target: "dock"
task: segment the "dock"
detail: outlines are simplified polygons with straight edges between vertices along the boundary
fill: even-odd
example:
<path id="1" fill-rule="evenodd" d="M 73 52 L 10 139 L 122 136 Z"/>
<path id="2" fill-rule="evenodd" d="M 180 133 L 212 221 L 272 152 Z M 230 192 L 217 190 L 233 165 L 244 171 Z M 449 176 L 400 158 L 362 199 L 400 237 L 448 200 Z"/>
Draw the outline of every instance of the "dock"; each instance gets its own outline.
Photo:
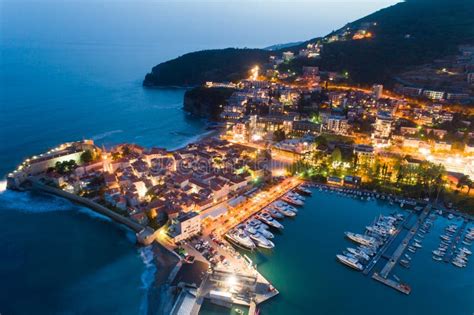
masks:
<path id="1" fill-rule="evenodd" d="M 400 257 L 403 253 L 413 237 L 416 235 L 421 224 L 426 218 L 431 211 L 431 207 L 427 206 L 423 211 L 415 224 L 408 233 L 401 243 L 397 248 L 390 259 L 380 272 L 380 276 L 386 279 L 393 268 L 397 263 Z"/>
<path id="2" fill-rule="evenodd" d="M 398 291 L 405 294 L 410 294 L 411 290 L 411 288 L 407 285 L 402 284 L 394 280 L 381 277 L 378 273 L 374 273 L 372 277 L 374 279 Z"/>
<path id="3" fill-rule="evenodd" d="M 458 229 L 454 238 L 451 242 L 449 248 L 449 250 L 446 255 L 444 255 L 443 261 L 447 263 L 451 261 L 456 249 L 467 226 L 468 222 L 465 218 L 462 224 L 459 229 Z"/>
<path id="4" fill-rule="evenodd" d="M 379 261 L 381 257 L 389 259 L 385 254 L 386 251 L 390 246 L 401 231 L 404 227 L 405 229 L 407 224 L 414 214 L 410 213 L 408 217 L 404 219 L 404 221 L 399 224 L 399 228 L 397 228 L 396 232 L 387 240 L 377 253 L 367 265 L 363 272 L 364 275 L 368 275 Z"/>

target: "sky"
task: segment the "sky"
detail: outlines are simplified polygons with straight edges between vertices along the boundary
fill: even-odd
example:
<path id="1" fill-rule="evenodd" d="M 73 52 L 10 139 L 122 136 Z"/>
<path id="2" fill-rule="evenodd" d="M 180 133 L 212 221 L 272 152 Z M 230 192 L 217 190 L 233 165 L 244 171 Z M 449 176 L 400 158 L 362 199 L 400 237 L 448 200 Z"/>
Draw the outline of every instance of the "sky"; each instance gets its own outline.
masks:
<path id="1" fill-rule="evenodd" d="M 147 45 L 151 43 L 178 45 L 200 48 L 245 47 L 264 47 L 275 44 L 305 40 L 326 34 L 341 27 L 348 22 L 355 20 L 379 9 L 395 4 L 398 0 L 315 0 L 311 1 L 233 0 L 196 1 L 188 0 L 175 1 L 153 0 L 123 1 L 119 0 L 0 0 L 0 40 L 8 42 L 55 44 L 54 43 L 86 43 L 113 45 Z"/>

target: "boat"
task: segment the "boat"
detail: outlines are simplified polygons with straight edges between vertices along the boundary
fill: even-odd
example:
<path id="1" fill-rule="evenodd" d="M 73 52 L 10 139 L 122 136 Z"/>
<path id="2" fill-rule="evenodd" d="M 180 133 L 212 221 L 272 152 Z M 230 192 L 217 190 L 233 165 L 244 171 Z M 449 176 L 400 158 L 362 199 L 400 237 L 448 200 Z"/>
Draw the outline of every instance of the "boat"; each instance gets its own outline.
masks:
<path id="1" fill-rule="evenodd" d="M 269 226 L 263 223 L 259 220 L 255 218 L 251 218 L 251 219 L 247 221 L 247 223 L 248 225 L 253 227 L 257 229 L 261 226 L 266 229 L 269 229 Z"/>
<path id="2" fill-rule="evenodd" d="M 431 252 L 435 255 L 440 256 L 444 256 L 445 253 L 441 251 L 438 249 L 439 250 L 434 250 Z"/>
<path id="3" fill-rule="evenodd" d="M 472 253 L 472 251 L 465 247 L 464 247 L 460 249 L 460 251 L 466 253 L 464 254 L 471 255 Z"/>
<path id="4" fill-rule="evenodd" d="M 300 200 L 293 198 L 289 196 L 286 195 L 281 198 L 281 199 L 286 202 L 293 205 L 299 206 L 303 206 L 304 204 L 304 202 Z"/>
<path id="5" fill-rule="evenodd" d="M 280 230 L 284 228 L 284 226 L 280 223 L 274 219 L 272 217 L 270 214 L 263 212 L 262 213 L 258 215 L 258 219 L 262 221 L 264 223 L 270 226 Z"/>
<path id="6" fill-rule="evenodd" d="M 289 210 L 286 208 L 276 206 L 275 210 L 276 209 L 279 212 L 283 214 L 283 215 L 288 217 L 292 217 L 296 216 L 296 213 L 290 210 Z"/>
<path id="7" fill-rule="evenodd" d="M 410 266 L 410 264 L 408 260 L 407 260 L 401 259 L 403 260 L 400 260 L 399 264 L 404 267 L 407 268 L 411 267 Z"/>
<path id="8" fill-rule="evenodd" d="M 362 245 L 372 246 L 376 246 L 377 244 L 377 242 L 375 238 L 370 236 L 359 234 L 354 233 L 350 232 L 345 232 L 345 234 L 349 239 Z"/>
<path id="9" fill-rule="evenodd" d="M 422 245 L 416 242 L 415 243 L 414 241 L 413 246 L 417 248 L 422 248 Z"/>
<path id="10" fill-rule="evenodd" d="M 434 255 L 433 254 L 432 259 L 433 259 L 437 261 L 442 261 L 442 257 Z"/>
<path id="11" fill-rule="evenodd" d="M 266 209 L 271 216 L 276 219 L 283 219 L 284 217 L 284 215 L 276 210 L 277 209 L 272 208 L 268 208 Z"/>
<path id="12" fill-rule="evenodd" d="M 453 260 L 452 264 L 457 267 L 462 268 L 466 267 L 466 263 L 460 262 L 462 261 L 454 260 Z"/>
<path id="13" fill-rule="evenodd" d="M 361 250 L 356 249 L 352 248 L 347 248 L 348 252 L 355 256 L 356 258 L 360 258 L 367 261 L 371 259 L 370 258 L 368 254 Z"/>
<path id="14" fill-rule="evenodd" d="M 451 220 L 454 218 L 454 215 L 450 213 L 449 215 L 448 213 L 448 219 Z"/>
<path id="15" fill-rule="evenodd" d="M 451 241 L 451 238 L 449 236 L 445 235 L 441 235 L 440 238 L 446 241 Z"/>
<path id="16" fill-rule="evenodd" d="M 307 195 L 311 195 L 312 194 L 311 190 L 310 190 L 305 186 L 302 184 L 303 185 L 299 185 L 296 189 L 297 191 Z"/>
<path id="17" fill-rule="evenodd" d="M 298 213 L 298 209 L 297 209 L 291 205 L 290 205 L 285 202 L 281 200 L 278 200 L 274 202 L 275 207 L 278 207 L 286 209 L 291 211 L 295 213 Z"/>
<path id="18" fill-rule="evenodd" d="M 406 259 L 411 260 L 412 259 L 409 255 L 405 253 L 404 255 Z"/>
<path id="19" fill-rule="evenodd" d="M 274 234 L 272 233 L 262 225 L 261 225 L 256 228 L 255 229 L 262 234 L 265 238 L 269 239 L 273 239 L 274 238 Z"/>
<path id="20" fill-rule="evenodd" d="M 412 247 L 409 247 L 408 250 L 409 252 L 414 253 L 416 252 L 416 249 Z"/>
<path id="21" fill-rule="evenodd" d="M 252 240 L 243 230 L 239 229 L 235 229 L 230 231 L 224 235 L 232 242 L 238 246 L 243 247 L 243 248 L 252 250 L 255 249 L 256 245 L 255 244 Z"/>
<path id="22" fill-rule="evenodd" d="M 251 239 L 255 242 L 258 247 L 269 249 L 273 248 L 274 246 L 273 242 L 267 239 L 259 232 L 254 228 L 249 226 L 250 227 L 247 227 L 246 231 Z"/>
<path id="23" fill-rule="evenodd" d="M 337 259 L 342 263 L 354 269 L 359 271 L 363 270 L 363 268 L 362 264 L 359 263 L 357 259 L 352 257 L 348 257 L 344 255 L 339 255 L 341 254 L 337 255 L 336 254 Z"/>

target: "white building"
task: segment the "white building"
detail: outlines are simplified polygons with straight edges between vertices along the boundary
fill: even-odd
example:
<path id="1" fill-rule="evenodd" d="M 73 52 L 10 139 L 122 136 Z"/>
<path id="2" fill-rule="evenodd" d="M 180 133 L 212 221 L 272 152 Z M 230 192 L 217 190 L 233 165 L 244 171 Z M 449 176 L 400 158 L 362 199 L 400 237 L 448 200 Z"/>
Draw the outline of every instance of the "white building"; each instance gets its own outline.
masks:
<path id="1" fill-rule="evenodd" d="M 442 100 L 444 96 L 445 92 L 443 91 L 428 90 L 424 90 L 423 93 L 424 96 L 433 100 Z"/>
<path id="2" fill-rule="evenodd" d="M 380 99 L 382 97 L 383 91 L 383 85 L 373 85 L 372 89 L 373 95 L 375 99 Z"/>
<path id="3" fill-rule="evenodd" d="M 294 53 L 290 51 L 286 51 L 288 52 L 283 52 L 283 57 L 284 61 L 286 61 L 287 62 L 292 60 L 293 58 L 294 60 Z"/>
<path id="4" fill-rule="evenodd" d="M 337 134 L 346 134 L 348 129 L 348 120 L 343 116 L 341 116 L 331 115 L 327 121 L 327 129 Z"/>
<path id="5" fill-rule="evenodd" d="M 172 235 L 175 242 L 178 242 L 187 239 L 200 233 L 201 231 L 201 219 L 200 215 L 196 212 L 182 212 L 174 221 L 170 228 L 171 235 Z"/>
<path id="6" fill-rule="evenodd" d="M 376 120 L 374 127 L 375 128 L 373 133 L 372 134 L 372 138 L 375 139 L 388 139 L 390 136 L 392 128 L 393 119 L 389 115 L 385 114 L 378 114 Z"/>

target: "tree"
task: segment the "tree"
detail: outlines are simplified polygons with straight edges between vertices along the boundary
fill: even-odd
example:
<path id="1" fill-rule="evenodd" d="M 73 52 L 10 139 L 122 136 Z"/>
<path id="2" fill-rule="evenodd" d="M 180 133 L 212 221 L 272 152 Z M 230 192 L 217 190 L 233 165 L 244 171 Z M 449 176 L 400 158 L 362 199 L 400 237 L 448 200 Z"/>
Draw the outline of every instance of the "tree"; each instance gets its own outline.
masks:
<path id="1" fill-rule="evenodd" d="M 285 140 L 286 136 L 285 137 L 285 132 L 281 129 L 277 129 L 279 130 L 274 131 L 273 136 L 273 140 L 277 142 L 279 142 Z"/>
<path id="2" fill-rule="evenodd" d="M 340 163 L 342 160 L 342 154 L 340 149 L 339 148 L 335 148 L 331 154 L 331 162 L 334 163 Z"/>
<path id="3" fill-rule="evenodd" d="M 94 154 L 91 150 L 87 150 L 81 154 L 80 158 L 82 163 L 89 163 L 93 161 L 94 159 Z"/>

